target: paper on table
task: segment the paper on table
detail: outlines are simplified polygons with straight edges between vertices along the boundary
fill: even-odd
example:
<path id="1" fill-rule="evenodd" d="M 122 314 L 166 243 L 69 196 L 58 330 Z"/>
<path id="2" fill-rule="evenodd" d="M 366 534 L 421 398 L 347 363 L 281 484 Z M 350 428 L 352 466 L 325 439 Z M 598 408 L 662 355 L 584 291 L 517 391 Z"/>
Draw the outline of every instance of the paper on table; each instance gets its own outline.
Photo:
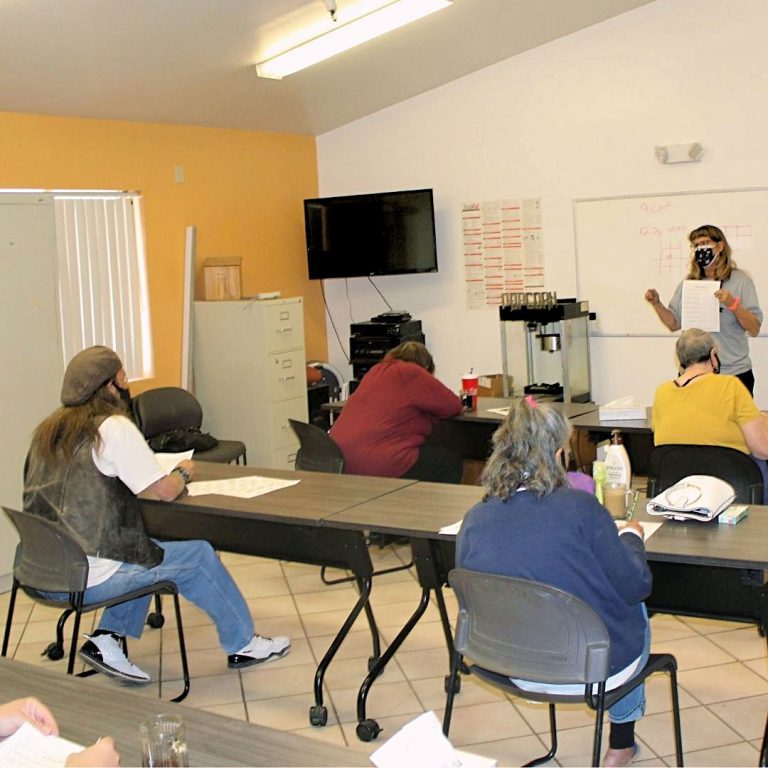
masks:
<path id="1" fill-rule="evenodd" d="M 501 415 L 507 415 L 509 411 L 509 406 L 505 407 L 502 407 L 498 408 L 488 409 L 488 412 L 493 413 L 495 413 Z"/>
<path id="2" fill-rule="evenodd" d="M 720 307 L 719 302 L 713 293 L 719 288 L 719 283 L 715 281 L 703 280 L 683 280 L 681 312 L 681 329 L 697 328 L 709 332 L 720 332 Z"/>
<path id="3" fill-rule="evenodd" d="M 287 480 L 255 476 L 249 476 L 213 481 L 196 481 L 187 485 L 187 492 L 192 496 L 214 494 L 245 498 L 250 498 L 297 484 L 299 480 Z"/>
<path id="4" fill-rule="evenodd" d="M 0 764 L 5 768 L 59 768 L 63 766 L 68 756 L 75 752 L 83 751 L 84 747 L 78 744 L 56 736 L 45 735 L 26 721 L 15 733 L 0 743 Z"/>
<path id="5" fill-rule="evenodd" d="M 652 522 L 647 522 L 643 521 L 642 525 L 644 532 L 644 540 L 646 541 L 661 527 L 662 523 Z M 620 519 L 615 521 L 618 528 L 622 528 L 625 522 L 625 521 Z"/>
<path id="6" fill-rule="evenodd" d="M 168 474 L 182 461 L 192 459 L 193 454 L 193 450 L 188 450 L 188 451 L 172 453 L 156 453 L 155 455 L 164 471 Z"/>
<path id="7" fill-rule="evenodd" d="M 449 535 L 454 534 L 458 534 L 460 530 L 462 524 L 462 520 L 460 520 L 455 523 L 445 526 L 439 529 L 439 533 Z"/>
<path id="8" fill-rule="evenodd" d="M 490 758 L 476 755 L 454 749 L 442 732 L 441 724 L 432 710 L 419 716 L 404 726 L 370 756 L 371 762 L 378 768 L 400 768 L 405 765 L 417 765 L 421 768 L 490 768 L 496 765 L 496 761 Z"/>

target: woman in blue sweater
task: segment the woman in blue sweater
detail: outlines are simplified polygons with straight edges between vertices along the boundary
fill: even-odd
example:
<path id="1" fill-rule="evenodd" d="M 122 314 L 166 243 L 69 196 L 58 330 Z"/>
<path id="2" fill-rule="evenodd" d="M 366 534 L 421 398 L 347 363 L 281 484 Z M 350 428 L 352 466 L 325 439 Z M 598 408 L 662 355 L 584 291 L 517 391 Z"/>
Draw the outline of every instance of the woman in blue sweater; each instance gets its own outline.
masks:
<path id="1" fill-rule="evenodd" d="M 651 575 L 646 561 L 642 526 L 633 520 L 619 531 L 609 512 L 590 495 L 567 486 L 565 468 L 569 451 L 570 427 L 563 414 L 535 401 L 522 400 L 511 407 L 507 419 L 493 436 L 494 451 L 483 472 L 484 499 L 467 513 L 457 540 L 456 562 L 459 567 L 539 581 L 573 593 L 592 607 L 604 621 L 611 639 L 611 666 L 608 690 L 623 683 L 645 664 L 651 639 L 644 602 L 651 590 Z M 645 710 L 644 686 L 640 686 L 610 708 L 610 744 L 602 765 L 615 766 L 628 765 L 635 756 L 634 725 Z M 547 689 L 532 682 L 514 681 L 531 690 Z"/>

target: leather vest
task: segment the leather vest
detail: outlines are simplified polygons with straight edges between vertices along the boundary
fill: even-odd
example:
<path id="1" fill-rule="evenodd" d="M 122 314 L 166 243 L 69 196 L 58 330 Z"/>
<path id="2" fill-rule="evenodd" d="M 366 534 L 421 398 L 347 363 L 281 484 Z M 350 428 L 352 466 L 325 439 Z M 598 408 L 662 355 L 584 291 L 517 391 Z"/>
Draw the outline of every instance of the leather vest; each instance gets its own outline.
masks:
<path id="1" fill-rule="evenodd" d="M 25 469 L 23 505 L 26 512 L 60 522 L 88 555 L 141 565 L 150 568 L 162 562 L 164 553 L 147 535 L 142 521 L 140 501 L 118 477 L 109 477 L 102 474 L 93 461 L 90 445 L 83 443 L 78 448 L 73 459 L 42 462 L 28 456 Z"/>

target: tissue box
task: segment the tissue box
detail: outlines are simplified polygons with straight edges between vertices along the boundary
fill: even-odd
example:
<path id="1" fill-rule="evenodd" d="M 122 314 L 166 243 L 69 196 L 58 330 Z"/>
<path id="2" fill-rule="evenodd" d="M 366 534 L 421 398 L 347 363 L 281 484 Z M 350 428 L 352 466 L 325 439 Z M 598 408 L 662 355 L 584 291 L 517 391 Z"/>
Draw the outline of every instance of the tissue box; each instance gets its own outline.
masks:
<path id="1" fill-rule="evenodd" d="M 733 525 L 737 523 L 748 515 L 748 505 L 731 505 L 720 514 L 717 519 L 719 524 Z"/>
<path id="2" fill-rule="evenodd" d="M 614 400 L 598 408 L 598 416 L 599 420 L 644 420 L 646 417 L 646 407 L 638 405 L 633 395 Z"/>

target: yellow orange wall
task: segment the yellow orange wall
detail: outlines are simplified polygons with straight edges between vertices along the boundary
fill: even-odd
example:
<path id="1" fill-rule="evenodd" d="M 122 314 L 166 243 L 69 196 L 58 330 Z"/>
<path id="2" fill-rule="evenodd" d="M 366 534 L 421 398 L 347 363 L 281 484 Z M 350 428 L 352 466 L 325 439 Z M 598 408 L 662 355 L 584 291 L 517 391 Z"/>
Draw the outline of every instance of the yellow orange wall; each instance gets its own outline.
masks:
<path id="1" fill-rule="evenodd" d="M 307 281 L 302 199 L 317 196 L 317 169 L 315 139 L 311 136 L 183 126 L 65 118 L 0 112 L 0 188 L 85 189 L 124 189 L 142 192 L 146 235 L 150 297 L 155 349 L 155 379 L 136 384 L 136 392 L 152 386 L 178 385 L 180 378 L 185 227 L 195 225 L 197 233 L 197 298 L 203 298 L 202 261 L 211 256 L 242 256 L 242 284 L 244 296 L 279 289 L 284 297 L 300 295 L 305 299 L 305 328 L 308 359 L 327 359 L 324 313 L 319 284 Z M 185 181 L 176 184 L 174 167 L 183 166 Z"/>

